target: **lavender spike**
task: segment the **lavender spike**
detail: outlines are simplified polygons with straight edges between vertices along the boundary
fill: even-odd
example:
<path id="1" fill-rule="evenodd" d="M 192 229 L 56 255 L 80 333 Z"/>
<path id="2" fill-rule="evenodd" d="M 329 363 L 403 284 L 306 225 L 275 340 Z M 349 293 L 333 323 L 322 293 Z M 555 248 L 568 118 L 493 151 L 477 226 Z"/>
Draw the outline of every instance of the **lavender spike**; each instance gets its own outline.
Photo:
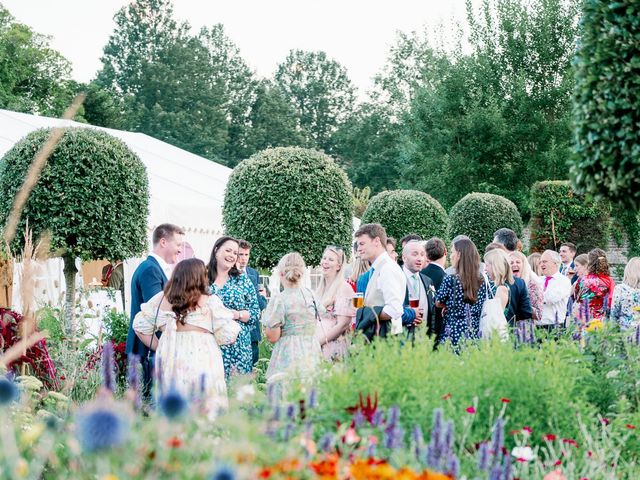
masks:
<path id="1" fill-rule="evenodd" d="M 140 380 L 139 369 L 140 363 L 139 356 L 135 354 L 129 354 L 128 360 L 127 379 L 128 388 L 133 392 L 134 396 L 134 404 L 135 408 L 140 408 L 141 404 L 141 399 Z"/>
<path id="2" fill-rule="evenodd" d="M 110 340 L 104 344 L 102 352 L 102 366 L 103 384 L 106 390 L 108 390 L 114 394 L 116 386 L 115 375 L 115 366 L 113 346 Z"/>
<path id="3" fill-rule="evenodd" d="M 482 442 L 478 451 L 478 469 L 483 471 L 487 471 L 489 467 L 489 450 L 488 443 Z"/>

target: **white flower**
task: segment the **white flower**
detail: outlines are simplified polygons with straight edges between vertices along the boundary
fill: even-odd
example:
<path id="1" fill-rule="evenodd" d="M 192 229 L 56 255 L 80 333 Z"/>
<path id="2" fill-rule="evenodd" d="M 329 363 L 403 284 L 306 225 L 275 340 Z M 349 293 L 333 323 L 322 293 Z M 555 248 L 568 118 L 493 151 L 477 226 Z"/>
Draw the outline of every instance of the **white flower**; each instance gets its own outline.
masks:
<path id="1" fill-rule="evenodd" d="M 613 371 L 609 371 L 606 375 L 606 378 L 616 378 L 619 374 L 620 373 L 619 370 L 611 370 Z"/>
<path id="2" fill-rule="evenodd" d="M 528 445 L 523 447 L 514 447 L 512 451 L 512 455 L 518 459 L 526 461 L 531 461 L 535 459 L 535 455 L 532 449 Z"/>
<path id="3" fill-rule="evenodd" d="M 236 392 L 236 399 L 241 402 L 244 402 L 252 398 L 255 394 L 255 387 L 251 384 L 246 384 L 239 387 Z"/>

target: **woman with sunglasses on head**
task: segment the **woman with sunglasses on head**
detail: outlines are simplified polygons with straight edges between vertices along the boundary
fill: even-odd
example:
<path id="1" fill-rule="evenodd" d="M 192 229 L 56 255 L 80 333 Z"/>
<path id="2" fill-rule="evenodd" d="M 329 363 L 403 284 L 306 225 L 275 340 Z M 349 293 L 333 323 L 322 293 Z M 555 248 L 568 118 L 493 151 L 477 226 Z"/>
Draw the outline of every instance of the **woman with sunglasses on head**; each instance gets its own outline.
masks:
<path id="1" fill-rule="evenodd" d="M 187 259 L 177 264 L 171 278 L 163 290 L 141 306 L 141 311 L 135 316 L 133 327 L 140 340 L 149 348 L 156 351 L 156 364 L 159 368 L 159 384 L 167 388 L 174 388 L 184 395 L 189 396 L 196 392 L 204 396 L 204 403 L 210 418 L 215 417 L 219 409 L 227 407 L 226 385 L 221 351 L 219 346 L 234 343 L 241 328 L 232 320 L 234 312 L 226 308 L 218 297 L 209 294 L 208 280 L 204 263 L 197 259 Z M 159 330 L 164 332 L 158 341 L 154 333 Z"/>
<path id="2" fill-rule="evenodd" d="M 324 307 L 317 299 L 313 292 L 302 285 L 302 281 L 306 267 L 303 259 L 299 253 L 293 252 L 284 256 L 278 264 L 279 277 L 284 289 L 279 295 L 274 295 L 266 308 L 262 321 L 265 328 L 265 336 L 274 345 L 266 375 L 268 387 L 275 400 L 283 399 L 291 379 L 297 379 L 303 382 L 309 381 L 317 369 L 322 357 L 320 345 L 315 335 L 320 315 L 324 314 Z"/>
<path id="3" fill-rule="evenodd" d="M 344 278 L 342 272 L 345 262 L 345 255 L 342 248 L 334 246 L 328 246 L 324 251 L 321 261 L 322 277 L 319 285 L 315 293 L 325 310 L 321 315 L 317 330 L 317 337 L 326 360 L 337 360 L 342 358 L 346 355 L 349 345 L 348 333 L 352 322 L 355 318 L 356 310 L 351 302 L 354 294 L 352 287 Z"/>

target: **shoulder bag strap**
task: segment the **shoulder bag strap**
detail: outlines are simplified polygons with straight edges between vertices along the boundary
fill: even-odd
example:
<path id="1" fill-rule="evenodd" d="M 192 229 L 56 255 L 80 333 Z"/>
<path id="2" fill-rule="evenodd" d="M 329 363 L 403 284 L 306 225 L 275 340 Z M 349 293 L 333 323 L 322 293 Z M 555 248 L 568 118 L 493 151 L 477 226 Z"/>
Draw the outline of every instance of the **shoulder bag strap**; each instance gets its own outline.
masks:
<path id="1" fill-rule="evenodd" d="M 156 338 L 157 321 L 159 313 L 160 307 L 164 298 L 164 295 L 163 295 L 157 307 L 154 319 L 153 331 L 152 336 L 148 350 L 147 357 L 147 359 L 150 359 L 152 351 L 153 340 Z"/>

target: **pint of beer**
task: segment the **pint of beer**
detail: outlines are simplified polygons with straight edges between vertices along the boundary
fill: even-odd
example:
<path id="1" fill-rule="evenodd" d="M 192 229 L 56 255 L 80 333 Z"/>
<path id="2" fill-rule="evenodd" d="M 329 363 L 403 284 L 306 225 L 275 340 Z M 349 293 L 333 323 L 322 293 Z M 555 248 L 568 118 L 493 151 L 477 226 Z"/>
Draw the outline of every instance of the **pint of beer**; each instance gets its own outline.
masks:
<path id="1" fill-rule="evenodd" d="M 362 292 L 358 292 L 354 294 L 353 301 L 353 306 L 358 309 L 358 308 L 362 308 L 364 305 L 364 295 Z"/>
<path id="2" fill-rule="evenodd" d="M 419 299 L 415 298 L 410 298 L 409 301 L 409 306 L 412 308 L 418 308 L 419 304 Z"/>

